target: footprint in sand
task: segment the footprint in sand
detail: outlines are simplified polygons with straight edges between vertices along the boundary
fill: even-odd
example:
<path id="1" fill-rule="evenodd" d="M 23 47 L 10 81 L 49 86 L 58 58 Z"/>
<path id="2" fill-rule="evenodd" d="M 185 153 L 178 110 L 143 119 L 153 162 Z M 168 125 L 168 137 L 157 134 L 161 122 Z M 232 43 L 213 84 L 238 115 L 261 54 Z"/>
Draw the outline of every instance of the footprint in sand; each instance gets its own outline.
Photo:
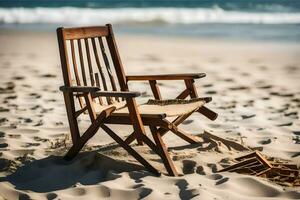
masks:
<path id="1" fill-rule="evenodd" d="M 300 136 L 300 131 L 292 131 L 293 133 L 294 134 L 298 136 Z"/>
<path id="2" fill-rule="evenodd" d="M 36 93 L 30 93 L 29 96 L 31 96 L 37 99 L 42 97 L 40 96 L 42 95 L 40 95 Z"/>
<path id="3" fill-rule="evenodd" d="M 5 132 L 1 132 L 0 130 L 0 138 L 6 137 L 5 136 Z"/>
<path id="4" fill-rule="evenodd" d="M 9 112 L 10 110 L 8 108 L 0 107 L 0 112 Z"/>
<path id="5" fill-rule="evenodd" d="M 210 91 L 206 91 L 205 94 L 211 95 L 212 94 L 216 94 L 217 92 L 212 90 Z"/>
<path id="6" fill-rule="evenodd" d="M 0 143 L 0 148 L 4 148 L 8 147 L 8 144 L 6 143 Z"/>
<path id="7" fill-rule="evenodd" d="M 294 97 L 294 94 L 290 93 L 284 93 L 274 92 L 270 92 L 269 94 L 274 96 L 287 97 Z"/>
<path id="8" fill-rule="evenodd" d="M 11 78 L 14 80 L 24 80 L 26 78 L 23 76 L 15 76 Z"/>
<path id="9" fill-rule="evenodd" d="M 58 195 L 54 193 L 49 193 L 46 195 L 47 199 L 52 200 L 52 199 L 56 199 Z"/>
<path id="10" fill-rule="evenodd" d="M 195 120 L 185 120 L 185 121 L 181 123 L 185 125 L 186 125 L 190 124 Z"/>
<path id="11" fill-rule="evenodd" d="M 270 138 L 268 139 L 259 141 L 258 143 L 263 145 L 270 144 L 271 143 L 271 139 Z"/>
<path id="12" fill-rule="evenodd" d="M 286 113 L 283 115 L 287 116 L 291 116 L 296 115 L 297 117 L 298 113 L 297 111 L 293 111 L 291 112 Z"/>
<path id="13" fill-rule="evenodd" d="M 296 157 L 300 156 L 300 152 L 298 152 L 294 154 L 290 157 Z"/>
<path id="14" fill-rule="evenodd" d="M 0 172 L 8 171 L 11 165 L 12 166 L 14 163 L 14 161 L 2 158 L 0 158 Z"/>
<path id="15" fill-rule="evenodd" d="M 44 124 L 42 120 L 39 120 L 38 123 L 37 123 L 33 126 L 42 126 Z"/>
<path id="16" fill-rule="evenodd" d="M 181 161 L 183 162 L 183 168 L 182 170 L 184 174 L 191 174 L 195 172 L 195 170 L 196 162 L 191 160 L 185 160 Z"/>
<path id="17" fill-rule="evenodd" d="M 229 82 L 235 82 L 234 79 L 230 78 L 225 78 L 227 79 L 223 79 L 220 81 Z"/>
<path id="18" fill-rule="evenodd" d="M 29 147 L 38 146 L 40 146 L 40 143 L 27 143 L 21 146 L 27 148 Z"/>
<path id="19" fill-rule="evenodd" d="M 208 87 L 212 87 L 214 85 L 212 84 L 205 84 L 201 87 L 203 87 L 207 88 Z M 148 84 L 148 83 L 147 82 L 147 84 Z"/>
<path id="20" fill-rule="evenodd" d="M 258 89 L 270 89 L 274 86 L 270 85 L 265 85 L 261 86 L 257 86 Z"/>
<path id="21" fill-rule="evenodd" d="M 252 118 L 256 116 L 255 114 L 251 114 L 247 115 L 241 115 L 242 119 L 244 120 L 245 119 Z"/>
<path id="22" fill-rule="evenodd" d="M 217 168 L 216 164 L 207 164 L 207 166 L 211 168 L 212 172 L 215 173 L 217 172 Z"/>
<path id="23" fill-rule="evenodd" d="M 198 166 L 196 169 L 196 173 L 202 175 L 206 175 L 206 172 L 205 174 L 203 166 Z"/>
<path id="24" fill-rule="evenodd" d="M 39 77 L 46 78 L 55 78 L 57 76 L 53 74 L 44 74 Z"/>
<path id="25" fill-rule="evenodd" d="M 228 181 L 229 179 L 230 178 L 227 177 L 223 178 L 219 180 L 215 183 L 215 185 L 219 185 L 224 183 Z"/>
<path id="26" fill-rule="evenodd" d="M 17 134 L 9 134 L 9 136 L 8 134 L 9 138 L 13 138 L 16 139 L 21 138 L 21 135 Z"/>
<path id="27" fill-rule="evenodd" d="M 286 123 L 278 124 L 275 126 L 281 127 L 286 126 L 290 126 L 294 123 L 292 122 L 288 122 Z"/>
<path id="28" fill-rule="evenodd" d="M 8 119 L 6 118 L 0 118 L 0 124 L 6 122 L 8 122 Z"/>
<path id="29" fill-rule="evenodd" d="M 37 136 L 33 136 L 35 137 L 33 139 L 38 142 L 46 142 L 50 140 L 48 139 L 42 138 Z"/>
<path id="30" fill-rule="evenodd" d="M 209 175 L 206 177 L 212 180 L 219 180 L 223 178 L 224 177 L 220 174 L 213 174 Z"/>
<path id="31" fill-rule="evenodd" d="M 20 118 L 17 119 L 24 120 L 25 123 L 31 123 L 33 120 L 29 118 L 18 117 Z"/>
<path id="32" fill-rule="evenodd" d="M 17 97 L 17 95 L 12 95 L 14 96 L 8 96 L 5 98 L 3 99 L 7 100 L 16 99 Z"/>
<path id="33" fill-rule="evenodd" d="M 31 199 L 30 196 L 25 193 L 21 193 L 20 191 L 19 196 L 19 200 L 26 200 Z"/>
<path id="34" fill-rule="evenodd" d="M 300 144 L 300 137 L 298 136 L 296 136 L 291 139 L 296 142 L 294 143 L 296 144 Z"/>
<path id="35" fill-rule="evenodd" d="M 238 86 L 236 87 L 230 87 L 229 90 L 237 91 L 238 90 L 246 90 L 251 89 L 249 87 L 245 86 Z"/>

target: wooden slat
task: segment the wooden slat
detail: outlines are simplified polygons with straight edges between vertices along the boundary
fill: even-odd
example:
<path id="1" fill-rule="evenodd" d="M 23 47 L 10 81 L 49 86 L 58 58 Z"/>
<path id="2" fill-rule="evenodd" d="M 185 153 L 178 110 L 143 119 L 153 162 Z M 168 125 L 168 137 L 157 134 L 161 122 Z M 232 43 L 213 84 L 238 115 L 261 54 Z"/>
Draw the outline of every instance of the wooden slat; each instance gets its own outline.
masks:
<path id="1" fill-rule="evenodd" d="M 125 74 L 121 60 L 117 47 L 116 41 L 115 40 L 114 35 L 111 24 L 107 24 L 106 26 L 107 26 L 109 30 L 109 34 L 106 39 L 110 52 L 111 56 L 115 69 L 120 87 L 122 91 L 128 91 L 128 87 Z"/>
<path id="2" fill-rule="evenodd" d="M 254 152 L 256 153 L 256 156 L 262 164 L 264 164 L 266 167 L 271 168 L 272 168 L 272 166 L 267 159 L 262 156 L 258 151 Z"/>
<path id="3" fill-rule="evenodd" d="M 91 38 L 93 48 L 94 56 L 96 61 L 97 67 L 99 71 L 103 85 L 103 87 L 104 91 L 108 91 L 108 89 L 105 76 L 103 71 L 101 65 L 99 58 L 99 56 L 96 45 L 95 40 L 95 38 Z M 110 104 L 112 103 L 112 101 L 110 97 L 105 98 L 107 99 L 107 103 Z"/>
<path id="4" fill-rule="evenodd" d="M 81 85 L 80 78 L 78 72 L 78 68 L 76 58 L 74 44 L 74 40 L 70 40 L 71 51 L 72 59 L 73 66 L 76 82 L 79 87 Z M 80 97 L 78 97 L 79 102 L 81 109 L 83 106 L 83 99 Z"/>
<path id="5" fill-rule="evenodd" d="M 247 164 L 253 163 L 257 162 L 257 159 L 255 158 L 252 158 L 245 160 L 238 163 L 230 166 L 218 171 L 218 172 L 231 171 Z"/>
<path id="6" fill-rule="evenodd" d="M 104 90 L 106 91 L 108 90 L 105 78 L 101 65 L 99 58 L 98 52 L 96 46 L 95 42 L 95 38 L 91 38 L 93 48 L 96 62 L 97 66 L 99 70 L 103 85 Z"/>
<path id="7" fill-rule="evenodd" d="M 98 73 L 95 73 L 96 85 L 96 86 L 100 88 L 100 82 Z M 103 105 L 103 102 L 101 97 L 99 95 L 98 99 L 100 104 Z"/>
<path id="8" fill-rule="evenodd" d="M 84 39 L 85 43 L 86 51 L 87 58 L 89 71 L 91 83 L 92 87 L 93 86 L 95 85 L 93 69 L 91 61 L 91 59 L 89 45 L 88 39 L 86 39 L 88 38 Z"/>
<path id="9" fill-rule="evenodd" d="M 85 71 L 84 62 L 82 48 L 81 41 L 79 38 L 77 41 L 78 45 L 78 49 L 80 61 L 80 63 L 82 75 L 84 86 L 87 86 L 86 74 Z"/>
<path id="10" fill-rule="evenodd" d="M 80 39 L 96 37 L 103 36 L 108 36 L 109 33 L 108 28 L 107 26 L 99 26 L 95 27 L 89 27 L 71 28 L 64 28 L 64 36 L 66 40 L 75 39 Z"/>
<path id="11" fill-rule="evenodd" d="M 113 91 L 116 91 L 117 90 L 115 81 L 113 75 L 112 70 L 111 70 L 107 55 L 105 49 L 103 42 L 102 37 L 98 37 L 98 40 L 99 42 L 102 55 L 107 71 L 111 82 L 111 84 Z M 116 99 L 118 101 L 119 101 L 117 97 Z"/>
<path id="12" fill-rule="evenodd" d="M 73 67 L 76 80 L 77 85 L 79 86 L 81 85 L 80 83 L 80 79 L 79 77 L 77 64 L 76 60 L 75 51 L 74 44 L 74 40 L 70 40 L 71 51 L 72 59 Z"/>

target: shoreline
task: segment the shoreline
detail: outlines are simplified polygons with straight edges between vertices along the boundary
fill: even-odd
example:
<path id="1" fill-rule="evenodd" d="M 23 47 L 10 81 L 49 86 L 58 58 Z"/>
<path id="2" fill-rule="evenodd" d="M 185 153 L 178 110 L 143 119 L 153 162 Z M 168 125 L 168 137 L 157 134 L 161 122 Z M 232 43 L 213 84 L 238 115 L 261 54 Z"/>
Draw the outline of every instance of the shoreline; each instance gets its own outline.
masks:
<path id="1" fill-rule="evenodd" d="M 164 38 L 171 38 L 175 39 L 178 38 L 182 39 L 183 38 L 195 40 L 223 41 L 236 42 L 272 43 L 295 44 L 299 44 L 300 42 L 298 30 L 291 29 L 287 27 L 298 27 L 297 25 L 291 24 L 279 25 L 281 24 L 268 25 L 270 28 L 262 28 L 267 25 L 261 24 L 199 24 L 183 25 L 185 24 L 169 25 L 161 24 L 131 24 L 127 25 L 117 24 L 115 26 L 115 33 L 119 35 L 147 37 L 158 36 Z M 34 24 L 0 24 L 0 31 L 9 32 L 14 32 L 51 33 L 55 33 L 57 27 L 61 26 L 68 27 L 73 27 L 78 25 Z M 271 35 L 268 32 L 272 31 L 276 35 Z M 93 25 L 81 25 L 84 26 L 95 26 Z M 224 28 L 215 29 L 220 26 Z M 241 27 L 241 30 L 240 30 L 236 27 Z M 212 30 L 208 32 L 205 30 Z M 99 24 L 95 24 L 96 27 Z"/>

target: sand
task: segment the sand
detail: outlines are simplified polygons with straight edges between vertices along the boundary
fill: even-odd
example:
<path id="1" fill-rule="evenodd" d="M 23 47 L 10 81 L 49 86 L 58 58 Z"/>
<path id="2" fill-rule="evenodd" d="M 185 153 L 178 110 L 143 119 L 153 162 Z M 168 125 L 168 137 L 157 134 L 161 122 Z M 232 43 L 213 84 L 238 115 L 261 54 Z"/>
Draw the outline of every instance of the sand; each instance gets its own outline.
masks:
<path id="1" fill-rule="evenodd" d="M 170 132 L 164 137 L 178 171 L 184 176 L 170 177 L 163 175 L 157 178 L 146 171 L 131 157 L 113 142 L 103 131 L 99 131 L 86 146 L 83 153 L 70 162 L 63 161 L 62 157 L 70 146 L 69 130 L 62 95 L 58 89 L 62 82 L 55 32 L 7 31 L 3 29 L 0 33 L 0 156 L 0 199 L 51 199 L 211 199 L 300 199 L 300 188 L 283 187 L 261 178 L 233 173 L 215 173 L 220 169 L 229 164 L 234 157 L 248 153 L 239 149 L 229 148 L 221 143 L 214 145 L 204 141 L 199 145 L 188 145 Z M 300 45 L 293 43 L 229 41 L 146 36 L 116 35 L 126 74 L 148 74 L 205 72 L 208 77 L 195 81 L 200 96 L 213 96 L 213 101 L 207 106 L 220 114 L 216 121 L 211 121 L 197 113 L 191 116 L 181 127 L 187 132 L 197 135 L 206 130 L 216 135 L 259 150 L 264 154 L 287 160 L 300 166 L 300 123 L 299 119 L 300 103 Z M 183 81 L 160 82 L 162 97 L 173 98 L 184 89 Z M 133 146 L 155 166 L 165 173 L 161 160 L 146 147 Z M 152 96 L 147 82 L 130 84 L 130 89 L 142 92 L 143 96 L 137 100 L 142 103 Z M 131 133 L 131 127 L 113 126 L 118 134 L 123 137 Z M 80 121 L 80 126 L 87 127 L 89 122 L 87 118 Z"/>

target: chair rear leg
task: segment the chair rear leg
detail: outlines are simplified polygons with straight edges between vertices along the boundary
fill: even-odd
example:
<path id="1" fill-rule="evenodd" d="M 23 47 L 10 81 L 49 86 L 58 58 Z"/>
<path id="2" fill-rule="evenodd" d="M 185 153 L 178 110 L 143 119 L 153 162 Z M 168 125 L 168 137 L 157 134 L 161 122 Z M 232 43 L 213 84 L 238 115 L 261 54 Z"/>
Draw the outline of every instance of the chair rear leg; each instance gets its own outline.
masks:
<path id="1" fill-rule="evenodd" d="M 156 169 L 147 161 L 131 147 L 116 134 L 108 127 L 106 125 L 102 124 L 101 127 L 104 131 L 110 135 L 114 140 L 130 154 L 139 162 L 146 168 L 151 172 L 156 175 L 160 175 L 160 171 L 159 173 L 157 169 Z"/>
<path id="2" fill-rule="evenodd" d="M 217 119 L 218 115 L 217 113 L 204 106 L 203 106 L 199 108 L 198 111 L 198 112 L 202 114 L 209 119 L 213 121 Z"/>
<path id="3" fill-rule="evenodd" d="M 185 133 L 181 130 L 180 130 L 176 127 L 169 130 L 173 131 L 172 132 L 182 139 L 191 144 L 195 144 L 199 142 L 200 141 L 196 139 L 196 138 L 189 134 Z"/>
<path id="4" fill-rule="evenodd" d="M 178 176 L 178 173 L 171 158 L 163 141 L 160 133 L 157 129 L 156 127 L 150 127 L 150 129 L 152 133 L 154 139 L 163 162 L 167 171 L 170 176 Z"/>
<path id="5" fill-rule="evenodd" d="M 213 121 L 218 118 L 218 114 L 208 108 L 204 106 L 203 106 L 198 109 L 198 112 L 202 114 L 209 119 Z M 194 84 L 194 80 L 185 80 L 186 87 L 190 90 L 190 97 L 193 98 L 197 98 L 198 96 L 196 88 Z"/>

